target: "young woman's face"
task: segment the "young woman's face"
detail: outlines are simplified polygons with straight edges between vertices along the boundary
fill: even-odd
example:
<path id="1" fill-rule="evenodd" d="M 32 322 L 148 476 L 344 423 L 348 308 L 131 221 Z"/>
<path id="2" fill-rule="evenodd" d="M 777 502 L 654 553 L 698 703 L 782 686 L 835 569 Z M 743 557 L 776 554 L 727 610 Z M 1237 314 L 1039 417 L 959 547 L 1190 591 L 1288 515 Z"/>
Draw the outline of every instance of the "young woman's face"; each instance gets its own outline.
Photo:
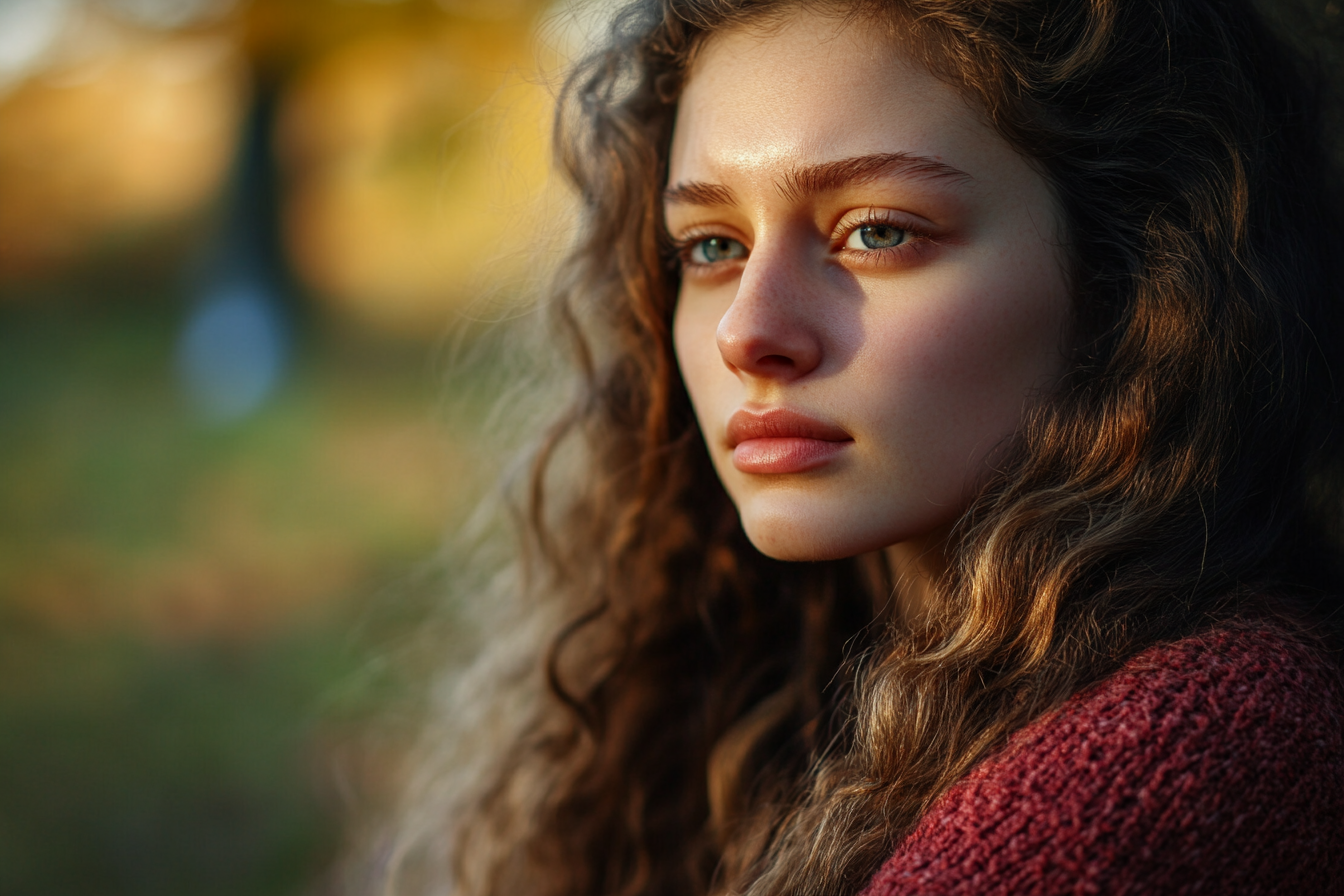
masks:
<path id="1" fill-rule="evenodd" d="M 779 559 L 832 559 L 926 539 L 959 516 L 982 478 L 993 449 L 1020 426 L 1026 401 L 1061 373 L 1070 302 L 1060 243 L 1060 219 L 1047 184 L 961 96 L 871 29 L 800 10 L 778 27 L 733 30 L 711 37 L 694 66 L 680 103 L 671 152 L 665 224 L 681 248 L 684 272 L 673 326 L 677 357 L 714 463 L 754 545 Z"/>

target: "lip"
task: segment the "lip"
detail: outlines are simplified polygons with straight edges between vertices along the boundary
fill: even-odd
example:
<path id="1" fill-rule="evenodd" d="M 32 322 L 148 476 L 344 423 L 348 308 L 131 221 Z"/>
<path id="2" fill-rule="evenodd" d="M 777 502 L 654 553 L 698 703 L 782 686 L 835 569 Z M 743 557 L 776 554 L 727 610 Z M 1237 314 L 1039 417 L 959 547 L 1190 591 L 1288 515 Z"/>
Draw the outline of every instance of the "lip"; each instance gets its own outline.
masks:
<path id="1" fill-rule="evenodd" d="M 733 453 L 733 465 L 743 473 L 774 474 L 800 473 L 823 466 L 834 459 L 853 443 L 853 438 L 840 427 L 787 408 L 778 407 L 757 411 L 744 408 L 737 411 L 730 417 L 727 427 L 727 442 Z"/>

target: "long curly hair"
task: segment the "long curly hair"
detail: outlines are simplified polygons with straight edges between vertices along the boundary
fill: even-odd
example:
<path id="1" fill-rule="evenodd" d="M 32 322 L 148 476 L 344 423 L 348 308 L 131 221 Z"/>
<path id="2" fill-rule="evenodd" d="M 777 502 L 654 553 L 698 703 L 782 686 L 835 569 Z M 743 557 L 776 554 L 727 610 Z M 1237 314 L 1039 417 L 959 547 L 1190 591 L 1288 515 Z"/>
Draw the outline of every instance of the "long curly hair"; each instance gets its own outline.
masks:
<path id="1" fill-rule="evenodd" d="M 1064 216 L 1077 348 L 1057 389 L 1034 407 L 950 537 L 950 565 L 928 616 L 904 621 L 890 612 L 895 581 L 879 555 L 801 565 L 770 560 L 752 548 L 712 468 L 675 363 L 670 330 L 679 283 L 660 208 L 678 94 L 704 41 L 722 29 L 761 25 L 801 4 L 760 0 L 635 0 L 616 16 L 605 45 L 576 68 L 562 93 L 555 134 L 559 164 L 579 195 L 578 237 L 550 292 L 551 320 L 572 346 L 581 384 L 576 399 L 537 448 L 518 509 L 523 555 L 500 586 L 521 610 L 512 637 L 497 637 L 441 714 L 456 731 L 453 750 L 433 733 L 388 863 L 386 890 L 493 894 L 837 894 L 857 892 L 939 795 L 1012 734 L 1150 646 L 1244 613 L 1274 611 L 1327 631 L 1339 600 L 1344 519 L 1339 351 L 1344 288 L 1340 191 L 1321 119 L 1320 82 L 1245 0 L 856 0 L 811 4 L 882 30 L 966 96 L 1051 185 Z"/>

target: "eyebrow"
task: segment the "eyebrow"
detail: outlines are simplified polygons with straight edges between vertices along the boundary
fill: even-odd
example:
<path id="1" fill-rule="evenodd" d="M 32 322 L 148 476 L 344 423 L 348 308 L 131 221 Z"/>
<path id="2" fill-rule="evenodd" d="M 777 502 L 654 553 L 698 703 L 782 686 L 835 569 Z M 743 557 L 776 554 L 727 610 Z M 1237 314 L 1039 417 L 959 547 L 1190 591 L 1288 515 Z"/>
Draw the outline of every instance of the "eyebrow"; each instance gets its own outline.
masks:
<path id="1" fill-rule="evenodd" d="M 836 190 L 847 185 L 870 182 L 882 177 L 895 176 L 919 179 L 965 181 L 974 179 L 966 172 L 929 157 L 910 153 L 898 152 L 872 154 L 794 168 L 786 174 L 779 187 L 780 193 L 792 202 L 804 196 Z M 736 197 L 732 190 L 723 185 L 694 181 L 689 181 L 667 188 L 663 194 L 664 202 L 670 204 L 686 204 L 710 207 L 735 204 Z"/>

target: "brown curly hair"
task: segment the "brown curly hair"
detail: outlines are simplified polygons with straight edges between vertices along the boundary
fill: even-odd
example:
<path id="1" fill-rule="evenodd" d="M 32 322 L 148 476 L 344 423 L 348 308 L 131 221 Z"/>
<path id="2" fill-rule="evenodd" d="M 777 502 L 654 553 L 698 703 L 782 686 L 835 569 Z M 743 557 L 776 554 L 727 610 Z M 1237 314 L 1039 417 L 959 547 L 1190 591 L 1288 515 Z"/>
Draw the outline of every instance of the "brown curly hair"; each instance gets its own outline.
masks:
<path id="1" fill-rule="evenodd" d="M 388 891 L 451 887 L 458 894 L 837 894 L 858 891 L 935 798 L 1013 732 L 1151 645 L 1268 604 L 1326 630 L 1338 604 L 1344 519 L 1338 352 L 1344 299 L 1339 190 L 1320 122 L 1319 82 L 1244 0 L 853 0 L 812 5 L 883 29 L 974 102 L 1003 137 L 1036 165 L 1057 195 L 1065 221 L 1078 346 L 1060 386 L 1033 410 L 951 536 L 949 568 L 928 618 L 902 622 L 887 610 L 894 583 L 879 556 L 810 564 L 777 563 L 752 549 L 712 469 L 674 359 L 670 330 L 679 278 L 662 225 L 661 197 L 678 94 L 699 48 L 713 33 L 786 15 L 801 3 L 757 0 L 635 0 L 616 16 L 606 45 L 576 68 L 563 92 L 555 135 L 559 162 L 580 197 L 580 232 L 550 296 L 554 322 L 571 340 L 582 383 L 578 398 L 538 448 L 520 514 L 525 554 L 506 585 L 533 625 L 494 646 L 446 714 L 477 737 L 453 753 L 435 739 L 389 862 Z"/>

